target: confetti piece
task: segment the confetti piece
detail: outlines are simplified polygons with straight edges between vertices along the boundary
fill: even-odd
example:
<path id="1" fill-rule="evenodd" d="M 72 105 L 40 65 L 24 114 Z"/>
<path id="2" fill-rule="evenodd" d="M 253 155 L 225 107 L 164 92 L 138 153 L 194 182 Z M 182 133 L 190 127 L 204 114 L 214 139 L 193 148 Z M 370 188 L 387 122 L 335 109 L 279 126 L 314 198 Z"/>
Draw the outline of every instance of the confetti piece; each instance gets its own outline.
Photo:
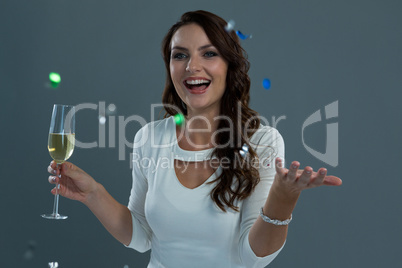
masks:
<path id="1" fill-rule="evenodd" d="M 225 30 L 228 32 L 232 31 L 233 29 L 234 31 L 235 22 L 233 20 L 229 20 L 229 21 L 225 27 Z"/>
<path id="2" fill-rule="evenodd" d="M 106 117 L 104 116 L 100 116 L 99 119 L 99 123 L 103 125 L 106 123 Z"/>
<path id="3" fill-rule="evenodd" d="M 116 109 L 116 107 L 113 103 L 108 106 L 108 110 L 111 112 L 114 112 Z"/>
<path id="4" fill-rule="evenodd" d="M 58 262 L 50 262 L 48 263 L 49 267 L 50 268 L 58 268 L 59 267 Z"/>
<path id="5" fill-rule="evenodd" d="M 26 260 L 30 260 L 34 258 L 34 251 L 32 250 L 28 250 L 24 253 L 23 258 Z"/>
<path id="6" fill-rule="evenodd" d="M 243 40 L 249 39 L 252 38 L 252 35 L 246 35 L 242 33 L 238 30 L 237 29 L 236 33 L 239 37 L 240 38 Z"/>
<path id="7" fill-rule="evenodd" d="M 271 165 L 272 159 L 270 158 L 268 158 L 263 161 L 263 166 L 268 167 L 272 166 Z"/>
<path id="8" fill-rule="evenodd" d="M 28 241 L 28 248 L 23 255 L 23 257 L 25 260 L 29 260 L 33 259 L 35 255 L 36 243 L 35 241 L 31 240 L 32 241 Z"/>
<path id="9" fill-rule="evenodd" d="M 180 126 L 184 124 L 185 120 L 185 119 L 184 115 L 179 113 L 179 114 L 174 115 L 174 120 L 177 126 L 178 125 Z"/>
<path id="10" fill-rule="evenodd" d="M 112 115 L 116 114 L 117 110 L 117 108 L 115 104 L 111 103 L 112 104 L 109 104 L 105 112 L 105 115 Z"/>
<path id="11" fill-rule="evenodd" d="M 52 72 L 49 75 L 49 77 L 50 81 L 56 83 L 60 83 L 61 79 L 60 75 L 58 73 Z"/>
<path id="12" fill-rule="evenodd" d="M 242 150 L 246 152 L 250 151 L 249 150 L 249 146 L 245 144 L 242 146 Z"/>
<path id="13" fill-rule="evenodd" d="M 266 78 L 267 79 L 264 79 L 262 83 L 264 88 L 268 90 L 269 88 L 270 90 L 271 84 L 270 80 Z"/>
<path id="14" fill-rule="evenodd" d="M 247 153 L 241 150 L 239 152 L 242 157 L 245 158 L 247 154 Z"/>
<path id="15" fill-rule="evenodd" d="M 49 78 L 51 86 L 54 88 L 58 87 L 61 81 L 61 78 L 59 74 L 54 72 L 52 72 L 49 74 Z"/>
<path id="16" fill-rule="evenodd" d="M 244 144 L 240 150 L 239 151 L 240 155 L 244 158 L 246 158 L 247 155 L 249 150 L 249 146 L 245 144 Z"/>

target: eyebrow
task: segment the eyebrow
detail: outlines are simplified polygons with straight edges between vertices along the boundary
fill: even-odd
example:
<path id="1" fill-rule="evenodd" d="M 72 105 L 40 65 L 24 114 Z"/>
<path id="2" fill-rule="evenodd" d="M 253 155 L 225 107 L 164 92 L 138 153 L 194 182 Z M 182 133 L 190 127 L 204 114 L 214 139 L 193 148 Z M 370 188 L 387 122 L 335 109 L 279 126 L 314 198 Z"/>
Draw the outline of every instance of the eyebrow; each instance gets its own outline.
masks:
<path id="1" fill-rule="evenodd" d="M 207 48 L 212 47 L 214 46 L 212 44 L 208 44 L 203 46 L 202 46 L 198 48 L 198 51 L 200 51 Z M 174 47 L 170 50 L 176 50 L 174 49 L 188 51 L 188 49 L 183 47 L 177 46 Z"/>

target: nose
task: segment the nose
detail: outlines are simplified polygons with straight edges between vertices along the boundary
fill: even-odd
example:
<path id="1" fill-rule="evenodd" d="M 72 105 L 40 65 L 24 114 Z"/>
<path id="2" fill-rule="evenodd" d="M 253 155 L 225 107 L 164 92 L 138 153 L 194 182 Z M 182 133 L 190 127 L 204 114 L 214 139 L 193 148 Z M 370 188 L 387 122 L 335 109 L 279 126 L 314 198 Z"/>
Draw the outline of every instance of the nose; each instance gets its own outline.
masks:
<path id="1" fill-rule="evenodd" d="M 199 61 L 196 57 L 192 57 L 188 62 L 186 69 L 187 72 L 194 73 L 199 72 L 201 69 L 201 65 Z"/>

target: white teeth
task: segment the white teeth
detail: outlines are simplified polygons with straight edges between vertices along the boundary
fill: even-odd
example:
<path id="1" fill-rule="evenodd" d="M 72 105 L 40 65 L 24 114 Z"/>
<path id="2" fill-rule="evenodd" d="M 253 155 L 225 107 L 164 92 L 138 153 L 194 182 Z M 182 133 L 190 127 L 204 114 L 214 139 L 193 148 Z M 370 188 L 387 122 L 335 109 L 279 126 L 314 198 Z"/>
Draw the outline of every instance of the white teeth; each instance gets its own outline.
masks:
<path id="1" fill-rule="evenodd" d="M 202 79 L 200 80 L 187 80 L 186 83 L 192 85 L 202 84 L 205 83 L 209 83 L 210 81 Z"/>

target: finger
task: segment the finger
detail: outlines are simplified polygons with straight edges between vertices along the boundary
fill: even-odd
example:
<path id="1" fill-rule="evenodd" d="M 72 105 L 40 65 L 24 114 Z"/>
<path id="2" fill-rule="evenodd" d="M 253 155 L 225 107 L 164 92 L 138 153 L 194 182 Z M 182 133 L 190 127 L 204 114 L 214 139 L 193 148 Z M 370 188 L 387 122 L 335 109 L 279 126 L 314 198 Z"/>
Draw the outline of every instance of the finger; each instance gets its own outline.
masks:
<path id="1" fill-rule="evenodd" d="M 51 193 L 55 195 L 56 194 L 58 194 L 64 196 L 65 190 L 64 191 L 65 187 L 61 184 L 57 184 L 57 186 L 52 189 L 51 192 Z"/>
<path id="2" fill-rule="evenodd" d="M 293 161 L 289 168 L 288 175 L 287 173 L 287 178 L 288 180 L 295 181 L 297 176 L 299 165 L 300 167 L 300 163 L 297 161 Z"/>
<path id="3" fill-rule="evenodd" d="M 311 178 L 311 180 L 308 186 L 311 187 L 317 187 L 323 185 L 323 182 L 325 178 L 327 171 L 325 168 L 321 168 L 317 171 L 319 172 L 314 172 Z"/>
<path id="4" fill-rule="evenodd" d="M 329 186 L 338 186 L 342 185 L 342 181 L 339 177 L 333 176 L 326 176 L 324 179 L 323 184 Z"/>
<path id="5" fill-rule="evenodd" d="M 60 171 L 61 165 L 59 165 L 53 160 L 52 162 L 51 160 L 49 167 L 50 165 L 51 169 L 55 170 L 57 172 L 55 173 L 56 175 L 60 174 Z"/>
<path id="6" fill-rule="evenodd" d="M 60 187 L 61 187 L 59 184 L 59 189 L 55 189 L 57 188 L 55 186 L 51 191 L 51 192 L 53 195 L 60 194 Z"/>
<path id="7" fill-rule="evenodd" d="M 298 177 L 297 182 L 299 184 L 303 186 L 307 186 L 310 181 L 312 174 L 312 168 L 308 166 L 304 168 L 304 170 L 300 176 Z"/>
<path id="8" fill-rule="evenodd" d="M 53 169 L 51 165 L 49 165 L 47 169 L 48 172 L 54 175 L 58 174 L 57 173 L 57 170 Z"/>
<path id="9" fill-rule="evenodd" d="M 49 183 L 54 184 L 58 183 L 59 182 L 59 178 L 56 176 L 49 176 L 48 179 Z"/>
<path id="10" fill-rule="evenodd" d="M 279 157 L 278 156 L 275 160 L 275 166 L 277 174 L 283 177 L 286 176 L 286 172 L 287 173 L 285 168 L 283 168 L 283 162 L 281 158 Z"/>
<path id="11" fill-rule="evenodd" d="M 50 162 L 50 166 L 53 167 L 51 168 L 56 170 L 57 168 L 57 163 L 53 160 Z"/>

